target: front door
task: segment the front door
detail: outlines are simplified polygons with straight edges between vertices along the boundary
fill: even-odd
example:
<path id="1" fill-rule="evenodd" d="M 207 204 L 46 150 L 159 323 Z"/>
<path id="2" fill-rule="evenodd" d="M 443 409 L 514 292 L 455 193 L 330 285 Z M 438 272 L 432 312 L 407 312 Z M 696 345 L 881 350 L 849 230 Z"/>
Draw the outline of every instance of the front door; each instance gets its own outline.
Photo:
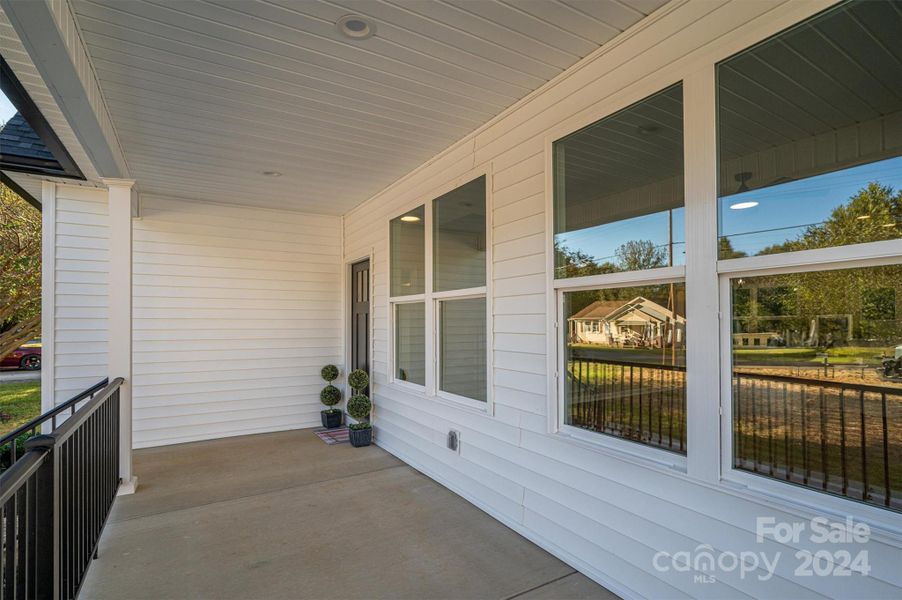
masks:
<path id="1" fill-rule="evenodd" d="M 370 359 L 369 355 L 370 341 L 369 337 L 370 303 L 370 263 L 368 259 L 351 265 L 350 344 L 350 370 L 361 369 L 369 374 Z"/>

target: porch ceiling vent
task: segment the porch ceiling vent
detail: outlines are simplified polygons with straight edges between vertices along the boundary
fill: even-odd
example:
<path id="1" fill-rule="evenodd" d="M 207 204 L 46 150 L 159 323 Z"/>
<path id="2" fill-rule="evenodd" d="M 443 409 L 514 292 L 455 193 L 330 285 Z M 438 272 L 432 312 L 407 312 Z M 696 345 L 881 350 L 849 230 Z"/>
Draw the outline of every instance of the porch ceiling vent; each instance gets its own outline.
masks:
<path id="1" fill-rule="evenodd" d="M 369 19 L 360 15 L 350 14 L 341 17 L 335 24 L 339 32 L 346 37 L 355 40 L 359 40 L 366 39 L 374 35 L 376 29 L 375 24 Z"/>

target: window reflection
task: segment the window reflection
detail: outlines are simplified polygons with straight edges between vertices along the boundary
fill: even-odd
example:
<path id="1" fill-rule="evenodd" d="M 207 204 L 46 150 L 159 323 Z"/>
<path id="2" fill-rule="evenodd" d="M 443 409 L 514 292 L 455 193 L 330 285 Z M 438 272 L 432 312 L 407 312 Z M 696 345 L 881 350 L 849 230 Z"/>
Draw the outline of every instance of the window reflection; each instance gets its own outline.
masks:
<path id="1" fill-rule="evenodd" d="M 676 283 L 571 292 L 564 292 L 564 314 L 566 318 L 566 378 L 564 386 L 565 407 L 564 424 L 633 441 L 679 453 L 686 452 L 686 389 L 685 350 L 686 344 L 685 283 Z"/>
<path id="2" fill-rule="evenodd" d="M 851 1 L 843 4 L 717 65 L 718 105 L 719 205 L 720 258 L 726 259 L 902 238 L 902 79 L 899 75 L 899 41 L 902 37 L 902 21 L 893 2 Z"/>
<path id="3" fill-rule="evenodd" d="M 883 506 L 902 509 L 902 265 L 872 267 L 732 279 L 732 328 L 734 467 Z"/>
<path id="4" fill-rule="evenodd" d="M 554 143 L 554 211 L 556 278 L 562 278 L 655 268 L 684 263 L 682 86 L 677 84 Z"/>

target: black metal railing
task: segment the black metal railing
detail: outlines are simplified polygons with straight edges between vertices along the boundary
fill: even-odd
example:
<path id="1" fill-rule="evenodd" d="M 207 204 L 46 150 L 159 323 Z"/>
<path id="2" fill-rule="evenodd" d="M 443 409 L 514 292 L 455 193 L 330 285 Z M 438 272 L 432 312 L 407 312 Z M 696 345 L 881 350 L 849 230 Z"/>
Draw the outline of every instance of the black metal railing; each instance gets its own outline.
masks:
<path id="1" fill-rule="evenodd" d="M 83 581 L 119 486 L 119 389 L 123 380 L 115 379 L 94 394 L 48 435 L 37 435 L 26 441 L 24 453 L 0 477 L 0 600 L 27 598 L 75 599 Z"/>
<path id="2" fill-rule="evenodd" d="M 902 510 L 902 404 L 902 387 L 863 384 L 798 377 L 733 371 L 733 461 L 736 468 L 877 505 Z"/>
<path id="3" fill-rule="evenodd" d="M 661 365 L 590 358 L 572 357 L 568 362 L 566 425 L 599 432 L 682 454 L 686 454 L 686 402 L 685 367 L 676 365 Z"/>
<path id="4" fill-rule="evenodd" d="M 24 443 L 26 439 L 35 436 L 48 423 L 51 431 L 56 429 L 59 419 L 71 417 L 81 405 L 105 388 L 109 382 L 106 378 L 93 386 L 81 392 L 72 398 L 62 403 L 6 434 L 0 438 L 0 472 L 15 463 L 20 453 L 20 448 Z"/>

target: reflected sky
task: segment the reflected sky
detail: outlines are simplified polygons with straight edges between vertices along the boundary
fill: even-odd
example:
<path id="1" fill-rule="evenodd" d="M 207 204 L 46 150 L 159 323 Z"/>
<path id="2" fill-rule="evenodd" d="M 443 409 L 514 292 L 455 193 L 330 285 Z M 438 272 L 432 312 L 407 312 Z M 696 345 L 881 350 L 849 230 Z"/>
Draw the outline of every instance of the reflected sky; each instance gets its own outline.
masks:
<path id="1" fill-rule="evenodd" d="M 902 156 L 782 184 L 731 195 L 719 199 L 719 235 L 729 237 L 734 250 L 754 255 L 769 246 L 796 239 L 804 232 L 807 226 L 821 223 L 827 219 L 836 207 L 846 203 L 871 181 L 890 186 L 897 192 L 902 187 Z M 757 206 L 741 210 L 730 209 L 730 206 L 742 202 L 758 202 Z"/>
<path id="2" fill-rule="evenodd" d="M 599 265 L 606 262 L 616 263 L 616 250 L 628 241 L 650 240 L 658 247 L 666 251 L 668 242 L 668 211 L 659 212 L 568 232 L 556 234 L 555 241 L 561 246 L 571 250 L 578 250 L 593 257 Z M 685 237 L 684 208 L 672 209 L 673 220 L 674 264 L 685 264 Z"/>

